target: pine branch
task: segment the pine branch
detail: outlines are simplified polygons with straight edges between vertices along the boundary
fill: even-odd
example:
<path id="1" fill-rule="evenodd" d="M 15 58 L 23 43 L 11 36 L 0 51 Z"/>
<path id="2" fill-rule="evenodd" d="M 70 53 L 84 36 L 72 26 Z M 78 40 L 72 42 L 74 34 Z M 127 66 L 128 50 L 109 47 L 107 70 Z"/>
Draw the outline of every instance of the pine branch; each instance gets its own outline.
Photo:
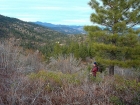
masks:
<path id="1" fill-rule="evenodd" d="M 140 22 L 138 22 L 129 27 L 130 28 L 134 27 L 134 26 L 139 24 Z"/>
<path id="2" fill-rule="evenodd" d="M 109 0 L 108 5 L 112 10 L 114 7 Z"/>
<path id="3" fill-rule="evenodd" d="M 105 23 L 101 23 L 101 25 L 111 28 L 112 26 L 113 25 L 109 25 Z"/>
<path id="4" fill-rule="evenodd" d="M 127 4 L 126 9 L 122 14 L 125 14 L 130 8 Z"/>

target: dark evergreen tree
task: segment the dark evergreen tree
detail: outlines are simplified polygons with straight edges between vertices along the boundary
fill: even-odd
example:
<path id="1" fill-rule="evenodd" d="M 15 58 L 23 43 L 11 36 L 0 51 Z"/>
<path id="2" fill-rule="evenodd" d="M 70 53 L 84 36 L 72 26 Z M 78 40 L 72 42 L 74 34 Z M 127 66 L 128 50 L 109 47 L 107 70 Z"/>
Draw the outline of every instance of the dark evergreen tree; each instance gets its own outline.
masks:
<path id="1" fill-rule="evenodd" d="M 53 56 L 59 56 L 57 55 L 62 54 L 62 48 L 59 43 L 55 43 L 53 48 L 53 52 L 50 53 L 53 53 Z"/>
<path id="2" fill-rule="evenodd" d="M 135 26 L 140 24 L 140 0 L 92 0 L 88 3 L 94 11 L 91 15 L 90 19 L 93 24 L 97 24 L 97 26 L 85 26 L 85 30 L 87 31 L 89 35 L 89 39 L 90 43 L 93 42 L 93 47 L 96 53 L 96 60 L 101 63 L 103 63 L 109 66 L 109 71 L 110 75 L 114 75 L 114 66 L 117 65 L 125 67 L 131 67 L 138 66 L 140 63 L 140 45 L 138 35 L 140 34 L 140 30 L 133 30 L 132 28 Z M 103 27 L 105 28 L 100 28 Z"/>

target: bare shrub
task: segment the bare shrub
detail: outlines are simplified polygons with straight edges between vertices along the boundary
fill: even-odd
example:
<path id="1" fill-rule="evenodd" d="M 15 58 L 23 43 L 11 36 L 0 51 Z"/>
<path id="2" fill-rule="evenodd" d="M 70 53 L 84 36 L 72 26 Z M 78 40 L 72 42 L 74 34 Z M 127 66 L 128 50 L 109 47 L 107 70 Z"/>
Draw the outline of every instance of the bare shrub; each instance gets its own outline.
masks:
<path id="1" fill-rule="evenodd" d="M 108 84 L 110 83 L 105 82 L 107 83 L 104 83 L 99 85 L 92 83 L 94 84 L 86 84 L 80 85 L 75 87 L 74 85 L 70 85 L 66 88 L 63 89 L 63 91 L 56 92 L 52 92 L 51 96 L 50 97 L 53 104 L 54 105 L 97 105 L 95 104 L 100 105 L 111 105 L 110 101 L 109 103 L 109 98 L 107 94 L 110 88 L 108 88 Z"/>
<path id="2" fill-rule="evenodd" d="M 7 101 L 7 95 L 10 90 L 11 86 L 11 85 L 13 82 L 14 77 L 16 80 L 16 76 L 13 75 L 17 72 L 14 72 L 17 70 L 18 62 L 17 60 L 18 56 L 18 52 L 19 52 L 17 48 L 14 48 L 10 42 L 4 42 L 6 43 L 1 43 L 0 46 L 0 96 L 1 96 L 0 98 L 2 103 L 5 104 L 3 103 L 6 99 Z"/>
<path id="3" fill-rule="evenodd" d="M 41 69 L 44 69 L 45 68 L 38 57 L 38 51 L 35 52 L 31 54 L 32 53 L 30 53 L 25 56 L 26 55 L 20 54 L 20 55 L 18 59 L 19 60 L 19 64 L 20 64 L 18 68 L 18 72 L 19 71 L 23 73 L 28 74 L 32 72 L 35 72 Z"/>
<path id="4" fill-rule="evenodd" d="M 87 82 L 83 80 L 86 78 L 84 70 L 86 70 L 85 66 L 81 65 L 80 60 L 76 60 L 72 55 L 68 56 L 60 56 L 56 59 L 52 58 L 47 70 L 38 71 L 43 67 L 38 57 L 38 51 L 33 54 L 24 55 L 18 48 L 11 44 L 2 43 L 0 46 L 0 101 L 0 105 L 97 105 L 116 105 L 120 104 L 133 105 L 138 105 L 140 102 L 140 93 L 139 89 L 140 87 L 140 83 L 135 80 L 128 80 L 125 78 L 118 77 L 104 76 L 101 81 L 98 76 L 94 79 L 97 81 Z"/>
<path id="5" fill-rule="evenodd" d="M 73 54 L 68 55 L 70 56 L 61 55 L 60 54 L 57 58 L 53 57 L 50 58 L 50 62 L 48 68 L 50 70 L 57 71 L 61 71 L 63 73 L 74 73 L 79 71 L 83 69 L 84 67 L 80 64 L 81 60 L 82 59 L 77 60 L 74 56 Z"/>
<path id="6" fill-rule="evenodd" d="M 26 56 L 22 54 L 22 50 L 17 46 L 15 46 L 16 44 L 12 41 L 4 41 L 6 42 L 1 42 L 0 47 L 0 105 L 14 105 L 16 104 L 18 99 L 20 99 L 20 96 L 17 97 L 16 92 L 20 90 L 18 89 L 22 89 L 23 84 L 25 83 L 24 80 L 26 76 L 25 74 L 29 73 L 29 71 L 31 72 L 36 71 L 40 69 L 40 62 L 38 58 L 37 57 L 37 53 L 35 52 L 34 54 Z M 24 86 L 28 86 L 28 83 L 26 82 L 27 84 Z"/>
<path id="7" fill-rule="evenodd" d="M 31 74 L 30 77 L 34 83 L 36 83 L 37 87 L 39 88 L 42 85 L 39 85 L 37 81 L 39 81 L 42 83 L 40 84 L 45 84 L 44 87 L 42 89 L 45 97 L 47 95 L 49 98 L 51 104 L 54 105 L 75 105 L 73 104 L 80 105 L 91 105 L 95 104 L 104 105 L 108 105 L 110 104 L 108 94 L 113 90 L 109 90 L 112 89 L 107 86 L 112 82 L 103 82 L 99 84 L 94 83 L 78 83 L 80 82 L 76 81 L 76 86 L 75 84 L 75 80 L 76 80 L 74 76 L 70 76 L 67 74 L 63 74 L 59 72 L 42 71 L 39 73 Z M 34 84 L 32 84 L 32 85 L 34 88 L 34 90 L 38 90 Z M 35 103 L 38 101 L 39 101 L 39 97 L 37 97 Z M 82 78 L 81 81 L 82 82 Z M 50 90 L 51 88 L 51 92 Z M 71 78 L 72 77 L 74 78 Z"/>

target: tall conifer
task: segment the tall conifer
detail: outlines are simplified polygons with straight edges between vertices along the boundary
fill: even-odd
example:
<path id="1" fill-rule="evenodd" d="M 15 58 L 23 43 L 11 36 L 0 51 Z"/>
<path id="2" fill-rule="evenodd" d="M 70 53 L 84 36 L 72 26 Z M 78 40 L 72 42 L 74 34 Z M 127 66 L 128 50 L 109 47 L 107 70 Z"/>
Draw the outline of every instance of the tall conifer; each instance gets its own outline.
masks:
<path id="1" fill-rule="evenodd" d="M 137 25 L 140 25 L 140 0 L 92 0 L 88 3 L 94 11 L 91 15 L 90 18 L 92 23 L 98 25 L 94 26 L 85 26 L 85 29 L 88 33 L 90 42 L 93 42 L 93 48 L 95 49 L 96 53 L 96 60 L 101 63 L 103 63 L 109 66 L 109 71 L 110 75 L 114 75 L 114 66 L 116 65 L 124 67 L 135 67 L 139 65 L 140 65 L 140 44 L 139 40 L 140 30 L 134 30 L 133 27 Z M 103 29 L 100 27 L 104 27 Z"/>

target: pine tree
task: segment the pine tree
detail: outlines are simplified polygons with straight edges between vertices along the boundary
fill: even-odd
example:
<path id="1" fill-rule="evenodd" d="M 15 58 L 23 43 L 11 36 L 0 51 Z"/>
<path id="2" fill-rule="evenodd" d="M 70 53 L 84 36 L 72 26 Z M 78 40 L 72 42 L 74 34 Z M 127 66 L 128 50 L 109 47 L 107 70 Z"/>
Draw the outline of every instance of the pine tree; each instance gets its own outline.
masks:
<path id="1" fill-rule="evenodd" d="M 91 0 L 89 3 L 90 7 L 95 10 L 91 15 L 90 19 L 94 24 L 98 24 L 95 26 L 85 26 L 85 29 L 88 33 L 90 42 L 93 42 L 93 48 L 95 49 L 96 53 L 96 60 L 101 63 L 103 63 L 109 66 L 109 71 L 110 75 L 114 75 L 114 66 L 116 65 L 124 67 L 135 67 L 139 65 L 140 65 L 140 47 L 139 38 L 140 30 L 134 30 L 133 27 L 140 24 L 140 0 L 101 0 L 98 2 L 99 0 Z"/>
<path id="2" fill-rule="evenodd" d="M 55 43 L 53 47 L 53 53 L 52 51 L 53 55 L 53 56 L 57 56 L 61 54 L 62 54 L 62 49 L 59 43 Z"/>

